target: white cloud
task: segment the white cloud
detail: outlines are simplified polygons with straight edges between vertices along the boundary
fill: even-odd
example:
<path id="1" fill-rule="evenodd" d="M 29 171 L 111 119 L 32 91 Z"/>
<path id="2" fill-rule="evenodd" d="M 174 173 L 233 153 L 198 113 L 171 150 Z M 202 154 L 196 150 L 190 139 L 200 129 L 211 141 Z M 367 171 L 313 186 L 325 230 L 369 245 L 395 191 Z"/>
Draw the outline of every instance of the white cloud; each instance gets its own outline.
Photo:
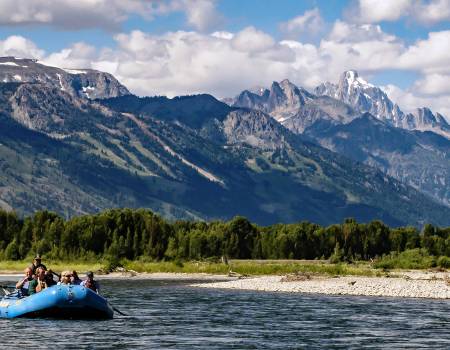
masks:
<path id="1" fill-rule="evenodd" d="M 216 31 L 211 34 L 211 36 L 221 39 L 231 40 L 234 36 L 234 34 L 230 32 L 224 31 Z"/>
<path id="2" fill-rule="evenodd" d="M 222 26 L 224 22 L 224 18 L 217 10 L 217 0 L 168 0 L 164 1 L 160 0 L 148 0 L 146 1 L 154 3 L 152 8 L 155 15 L 163 15 L 175 12 L 184 12 L 186 16 L 187 22 L 190 26 L 198 31 L 203 32 L 211 30 Z"/>
<path id="3" fill-rule="evenodd" d="M 155 1 L 125 0 L 79 0 L 75 1 L 69 0 L 2 0 L 0 3 L 0 24 L 5 25 L 51 25 L 68 30 L 84 28 L 103 28 L 109 30 L 118 29 L 120 24 L 127 19 L 130 14 L 138 14 L 146 18 L 150 18 L 156 12 Z"/>
<path id="4" fill-rule="evenodd" d="M 403 69 L 415 69 L 430 73 L 434 72 L 435 73 L 450 72 L 450 31 L 442 31 L 440 32 L 431 32 L 427 39 L 418 41 L 409 47 L 405 51 L 397 60 L 397 67 Z"/>
<path id="5" fill-rule="evenodd" d="M 136 30 L 128 34 L 119 34 L 115 36 L 115 39 L 118 44 L 120 49 L 124 52 L 132 55 L 138 61 L 155 59 L 169 55 L 168 54 L 168 48 L 169 42 L 163 38 L 145 33 L 141 31 Z"/>
<path id="6" fill-rule="evenodd" d="M 305 11 L 303 15 L 298 16 L 286 22 L 281 23 L 280 26 L 281 31 L 285 33 L 288 38 L 293 38 L 297 39 L 301 36 L 304 35 L 308 37 L 313 37 L 321 33 L 324 29 L 325 23 L 321 16 L 318 8 L 313 8 L 315 9 Z"/>
<path id="7" fill-rule="evenodd" d="M 269 35 L 261 31 L 257 30 L 253 27 L 247 27 L 238 33 L 233 37 L 231 42 L 233 47 L 234 48 L 239 51 L 252 53 L 266 51 L 274 46 L 275 42 L 273 38 Z"/>
<path id="8" fill-rule="evenodd" d="M 327 74 L 328 78 L 334 80 L 342 71 L 350 69 L 355 69 L 364 74 L 373 72 L 392 67 L 405 49 L 404 44 L 394 36 L 384 33 L 378 25 L 362 25 L 350 24 L 340 21 L 336 21 L 328 37 L 324 38 L 321 42 L 318 48 L 321 54 L 322 60 L 327 62 L 321 75 Z"/>
<path id="9" fill-rule="evenodd" d="M 184 0 L 185 6 L 185 10 L 188 22 L 191 26 L 198 30 L 202 31 L 206 31 L 218 27 L 222 24 L 224 20 L 222 16 L 218 13 L 216 9 L 216 5 L 215 1 L 207 0 Z"/>
<path id="10" fill-rule="evenodd" d="M 450 95 L 450 74 L 438 74 L 434 73 L 432 74 L 426 75 L 421 79 L 415 82 L 413 87 L 415 91 L 421 94 L 433 96 Z M 450 98 L 447 103 L 450 109 Z"/>
<path id="11" fill-rule="evenodd" d="M 46 57 L 42 59 L 42 62 L 48 65 L 63 68 L 91 68 L 92 63 L 97 57 L 97 52 L 95 47 L 86 44 L 82 42 L 72 44 L 69 48 L 66 48 L 57 53 L 53 53 Z"/>
<path id="12" fill-rule="evenodd" d="M 433 24 L 443 21 L 450 20 L 450 0 L 359 0 L 358 2 L 347 9 L 346 18 L 350 21 L 356 23 L 378 23 L 384 21 L 396 21 L 403 17 L 409 18 L 425 24 Z"/>
<path id="13" fill-rule="evenodd" d="M 413 88 L 404 90 L 394 85 L 388 85 L 383 87 L 383 90 L 387 93 L 388 97 L 394 101 L 406 112 L 411 112 L 415 109 L 421 107 L 427 107 L 431 108 L 433 112 L 437 112 L 445 116 L 449 121 L 450 111 L 450 107 L 449 102 L 450 98 L 450 94 L 438 96 L 426 96 L 422 95 L 417 91 Z"/>
<path id="14" fill-rule="evenodd" d="M 185 13 L 188 24 L 199 30 L 208 30 L 222 23 L 223 19 L 216 9 L 216 0 L 171 0 L 166 2 L 159 0 L 42 0 L 1 0 L 0 5 L 0 25 L 49 25 L 66 30 L 75 30 L 89 28 L 100 28 L 111 31 L 120 29 L 120 25 L 132 15 L 137 15 L 149 21 L 159 15 L 163 15 L 180 10 Z"/>
<path id="15" fill-rule="evenodd" d="M 412 0 L 360 0 L 355 7 L 349 9 L 347 17 L 351 22 L 360 23 L 375 23 L 383 21 L 395 21 L 406 14 L 413 4 Z"/>
<path id="16" fill-rule="evenodd" d="M 415 11 L 415 15 L 418 20 L 426 24 L 431 24 L 443 21 L 450 20 L 450 0 L 435 0 L 428 3 L 420 3 L 416 6 Z"/>
<path id="17" fill-rule="evenodd" d="M 33 42 L 21 36 L 14 36 L 7 37 L 4 41 L 0 41 L 0 56 L 13 56 L 23 58 L 32 58 L 39 59 L 44 56 L 45 52 L 37 47 Z"/>
<path id="18" fill-rule="evenodd" d="M 343 21 L 337 20 L 334 24 L 328 36 L 328 40 L 331 40 L 335 42 L 341 42 L 355 43 L 363 41 L 373 41 L 394 42 L 398 42 L 397 38 L 382 31 L 381 27 L 378 25 L 367 24 L 361 25 L 347 23 Z"/>

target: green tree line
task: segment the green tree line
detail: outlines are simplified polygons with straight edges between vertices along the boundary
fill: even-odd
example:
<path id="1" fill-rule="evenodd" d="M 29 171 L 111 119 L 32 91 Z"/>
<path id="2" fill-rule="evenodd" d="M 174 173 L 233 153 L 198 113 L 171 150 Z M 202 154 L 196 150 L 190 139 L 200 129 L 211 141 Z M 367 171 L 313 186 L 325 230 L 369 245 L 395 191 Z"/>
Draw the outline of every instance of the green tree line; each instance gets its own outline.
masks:
<path id="1" fill-rule="evenodd" d="M 363 224 L 351 219 L 326 227 L 305 221 L 291 224 L 279 224 L 263 227 L 254 224 L 243 217 L 236 217 L 227 222 L 221 221 L 204 222 L 182 221 L 169 222 L 148 210 L 140 209 L 112 209 L 97 214 L 81 216 L 66 220 L 53 212 L 39 211 L 30 217 L 20 218 L 14 213 L 0 210 L 0 259 L 16 260 L 28 258 L 37 253 L 43 255 L 48 259 L 90 259 L 111 258 L 116 259 L 187 260 L 227 257 L 237 259 L 332 259 L 343 261 L 360 260 L 368 260 L 394 252 L 402 252 L 409 249 L 422 248 L 435 257 L 450 256 L 450 228 L 440 228 L 427 224 L 421 231 L 413 227 L 390 228 L 378 220 Z"/>

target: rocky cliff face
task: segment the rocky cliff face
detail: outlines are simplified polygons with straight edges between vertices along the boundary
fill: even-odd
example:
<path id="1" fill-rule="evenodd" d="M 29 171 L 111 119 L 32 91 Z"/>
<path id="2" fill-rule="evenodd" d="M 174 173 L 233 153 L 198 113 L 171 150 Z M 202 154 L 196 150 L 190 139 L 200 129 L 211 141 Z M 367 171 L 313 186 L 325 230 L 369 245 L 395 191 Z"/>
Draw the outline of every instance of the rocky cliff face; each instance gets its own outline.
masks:
<path id="1" fill-rule="evenodd" d="M 281 121 L 291 117 L 295 113 L 310 100 L 315 97 L 304 89 L 296 87 L 296 86 L 286 79 L 279 83 L 274 81 L 269 90 L 261 88 L 252 91 L 246 90 L 234 99 L 232 106 L 239 107 L 248 108 L 262 111 L 266 113 L 270 113 L 276 120 Z"/>
<path id="2" fill-rule="evenodd" d="M 450 140 L 450 126 L 446 120 L 441 114 L 437 113 L 433 113 L 429 108 L 424 107 L 422 108 L 418 108 L 411 113 L 405 114 L 398 126 L 404 129 L 411 130 L 426 131 L 430 131 L 443 136 Z"/>
<path id="3" fill-rule="evenodd" d="M 73 96 L 84 97 L 89 99 L 106 98 L 121 96 L 129 94 L 127 88 L 120 84 L 111 74 L 89 69 L 78 70 L 72 69 L 61 69 L 54 67 L 47 66 L 33 59 L 21 59 L 13 57 L 0 57 L 0 81 L 6 83 L 10 82 L 23 83 L 46 84 L 65 92 Z"/>

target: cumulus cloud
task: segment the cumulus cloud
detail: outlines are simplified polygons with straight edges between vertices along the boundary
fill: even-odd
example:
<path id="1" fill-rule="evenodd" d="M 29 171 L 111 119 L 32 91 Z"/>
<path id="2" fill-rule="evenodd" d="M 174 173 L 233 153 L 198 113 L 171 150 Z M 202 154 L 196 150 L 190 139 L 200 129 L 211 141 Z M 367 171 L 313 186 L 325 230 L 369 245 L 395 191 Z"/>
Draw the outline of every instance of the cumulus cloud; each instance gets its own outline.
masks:
<path id="1" fill-rule="evenodd" d="M 273 38 L 269 35 L 252 27 L 248 27 L 238 33 L 233 37 L 231 42 L 233 47 L 234 48 L 239 51 L 252 53 L 266 51 L 274 46 L 275 42 Z"/>
<path id="2" fill-rule="evenodd" d="M 356 4 L 348 8 L 346 12 L 346 18 L 350 21 L 356 23 L 376 23 L 384 21 L 395 21 L 403 17 L 407 17 L 427 25 L 445 21 L 450 19 L 450 0 L 359 0 Z"/>
<path id="3" fill-rule="evenodd" d="M 69 0 L 4 0 L 0 2 L 0 24 L 5 25 L 52 25 L 60 28 L 69 30 L 85 28 L 103 28 L 109 30 L 113 30 L 118 29 L 120 24 L 124 21 L 132 14 L 137 14 L 149 19 L 158 11 L 154 1 L 124 0 L 79 0 L 75 1 Z"/>
<path id="4" fill-rule="evenodd" d="M 330 75 L 337 76 L 344 70 L 355 69 L 363 73 L 369 73 L 392 67 L 405 49 L 404 44 L 395 37 L 382 31 L 380 27 L 376 25 L 361 25 L 351 24 L 341 21 L 336 21 L 329 35 L 320 42 L 319 49 L 323 60 L 327 60 L 327 65 L 324 71 Z"/>
<path id="5" fill-rule="evenodd" d="M 188 23 L 196 29 L 200 31 L 206 31 L 215 28 L 219 27 L 223 24 L 224 20 L 223 16 L 219 14 L 216 8 L 216 2 L 209 0 L 184 0 L 183 2 L 185 7 L 184 9 L 187 17 Z"/>
<path id="6" fill-rule="evenodd" d="M 232 95 L 239 89 L 248 88 L 247 84 L 267 83 L 274 79 L 281 79 L 289 74 L 289 66 L 267 56 L 275 42 L 268 35 L 257 31 L 253 28 L 247 28 L 231 37 L 227 35 L 220 37 L 192 32 L 186 32 L 180 31 L 156 37 L 148 33 L 134 32 L 117 36 L 120 49 L 112 58 L 119 62 L 114 72 L 122 81 L 134 91 L 142 95 L 167 94 L 171 96 L 183 94 L 209 92 L 219 97 Z M 137 47 L 142 47 L 146 43 L 151 43 L 149 50 L 156 53 L 154 57 L 149 51 L 144 53 Z M 141 41 L 142 45 L 133 44 Z"/>
<path id="7" fill-rule="evenodd" d="M 189 25 L 197 30 L 202 32 L 214 29 L 221 26 L 224 22 L 224 18 L 217 10 L 217 0 L 170 0 L 165 2 L 159 1 L 158 4 L 158 14 L 166 14 L 177 11 L 181 11 L 185 13 Z"/>
<path id="8" fill-rule="evenodd" d="M 341 43 L 345 42 L 350 43 L 355 43 L 363 41 L 373 41 L 394 42 L 399 40 L 393 35 L 390 35 L 382 31 L 381 27 L 378 25 L 366 24 L 362 25 L 358 25 L 344 22 L 344 21 L 337 20 L 334 24 L 328 36 L 328 40 L 330 40 Z"/>
<path id="9" fill-rule="evenodd" d="M 422 22 L 427 24 L 431 24 L 443 21 L 450 20 L 450 0 L 435 0 L 428 3 L 420 3 L 416 5 L 414 13 L 417 19 Z"/>
<path id="10" fill-rule="evenodd" d="M 430 32 L 427 39 L 420 40 L 408 47 L 402 55 L 398 58 L 397 63 L 398 68 L 405 69 L 416 69 L 428 73 L 441 73 L 446 72 L 450 73 L 450 68 L 449 64 L 450 60 L 450 31 L 443 31 L 439 32 Z"/>
<path id="11" fill-rule="evenodd" d="M 450 95 L 450 74 L 438 74 L 435 73 L 427 75 L 415 82 L 413 87 L 415 91 L 423 95 L 437 96 L 446 95 Z M 450 98 L 447 102 L 450 109 Z"/>
<path id="12" fill-rule="evenodd" d="M 393 21 L 397 20 L 406 14 L 413 5 L 413 0 L 396 0 L 392 1 L 388 0 L 359 0 L 355 7 L 353 4 L 348 10 L 347 17 L 350 21 L 358 23 L 375 23 L 383 21 Z"/>
<path id="13" fill-rule="evenodd" d="M 62 50 L 56 53 L 52 53 L 48 56 L 42 59 L 43 63 L 52 66 L 63 68 L 90 68 L 93 60 L 97 58 L 97 52 L 95 47 L 86 44 L 82 42 L 73 44 L 69 47 Z"/>
<path id="14" fill-rule="evenodd" d="M 298 16 L 286 22 L 281 23 L 280 26 L 281 31 L 289 38 L 297 39 L 302 36 L 313 37 L 321 33 L 324 29 L 325 23 L 321 16 L 318 8 L 313 8 L 315 9 L 305 11 L 303 15 Z"/>
<path id="15" fill-rule="evenodd" d="M 164 15 L 172 12 L 181 11 L 185 13 L 188 24 L 199 30 L 208 30 L 222 23 L 223 19 L 216 9 L 216 0 L 172 0 L 165 2 L 158 0 L 32 0 L 1 0 L 0 5 L 0 25 L 51 25 L 66 30 L 75 30 L 89 28 L 99 28 L 116 31 L 120 29 L 120 25 L 132 15 L 137 15 L 149 21 L 159 15 Z"/>
<path id="16" fill-rule="evenodd" d="M 45 52 L 37 47 L 33 42 L 21 36 L 14 36 L 7 37 L 4 41 L 0 41 L 0 56 L 11 56 L 23 58 L 32 58 L 39 59 L 44 56 Z"/>

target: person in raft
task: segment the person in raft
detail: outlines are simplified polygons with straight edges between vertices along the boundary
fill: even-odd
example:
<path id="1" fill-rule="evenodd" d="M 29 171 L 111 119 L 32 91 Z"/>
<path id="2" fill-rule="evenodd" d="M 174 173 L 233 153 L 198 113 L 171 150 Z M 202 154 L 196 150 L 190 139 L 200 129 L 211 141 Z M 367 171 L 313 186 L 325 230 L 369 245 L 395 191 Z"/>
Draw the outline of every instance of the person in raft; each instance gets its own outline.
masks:
<path id="1" fill-rule="evenodd" d="M 71 284 L 75 285 L 79 285 L 83 282 L 82 281 L 78 276 L 77 272 L 74 269 L 71 274 Z"/>
<path id="2" fill-rule="evenodd" d="M 28 296 L 29 286 L 30 282 L 34 280 L 33 275 L 33 270 L 29 267 L 28 267 L 24 270 L 25 274 L 25 278 L 24 278 L 20 280 L 16 283 L 16 289 L 20 291 L 20 293 L 24 296 Z"/>
<path id="3" fill-rule="evenodd" d="M 31 295 L 40 292 L 46 288 L 47 288 L 47 284 L 45 280 L 46 280 L 45 269 L 42 267 L 38 267 L 36 270 L 35 278 L 31 281 L 29 283 L 28 294 Z"/>
<path id="4" fill-rule="evenodd" d="M 94 276 L 93 272 L 90 271 L 86 273 L 87 279 L 81 282 L 81 285 L 92 290 L 98 294 L 99 294 L 100 287 L 98 282 L 94 280 Z"/>
<path id="5" fill-rule="evenodd" d="M 61 285 L 65 284 L 66 285 L 71 284 L 71 278 L 72 276 L 70 271 L 65 271 L 61 273 L 61 280 L 56 284 Z"/>
<path id="6" fill-rule="evenodd" d="M 54 279 L 54 277 L 53 277 L 55 273 L 51 270 L 47 270 L 49 271 L 45 271 L 45 281 L 47 285 L 47 287 L 50 287 L 57 284 L 57 283 Z"/>
<path id="7" fill-rule="evenodd" d="M 43 264 L 42 264 L 41 260 L 42 260 L 40 255 L 38 254 L 37 254 L 34 259 L 32 264 L 29 266 L 32 270 L 33 275 L 37 274 L 36 273 L 37 268 L 41 267 L 46 271 L 47 269 L 45 265 Z"/>

